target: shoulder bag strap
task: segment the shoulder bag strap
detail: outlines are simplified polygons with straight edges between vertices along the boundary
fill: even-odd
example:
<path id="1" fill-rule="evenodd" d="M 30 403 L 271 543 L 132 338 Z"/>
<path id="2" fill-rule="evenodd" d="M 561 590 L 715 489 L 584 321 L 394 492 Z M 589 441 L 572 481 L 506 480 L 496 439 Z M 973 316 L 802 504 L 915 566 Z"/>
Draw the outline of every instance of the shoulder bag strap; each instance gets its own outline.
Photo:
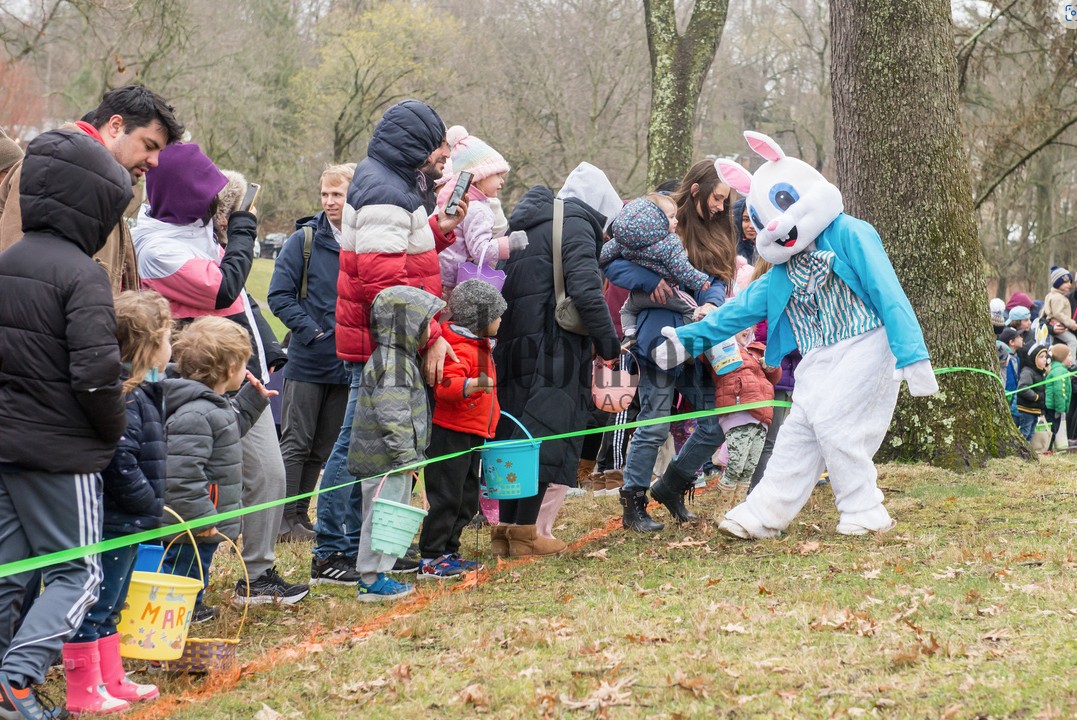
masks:
<path id="1" fill-rule="evenodd" d="M 553 228 L 552 237 L 553 270 L 555 295 L 555 303 L 560 303 L 565 297 L 564 279 L 562 261 L 562 236 L 564 213 L 564 204 L 562 200 L 555 198 L 554 203 Z"/>
<path id="2" fill-rule="evenodd" d="M 301 300 L 307 298 L 308 276 L 308 271 L 310 259 L 312 253 L 313 233 L 313 229 L 309 226 L 304 226 L 303 269 L 299 296 Z"/>

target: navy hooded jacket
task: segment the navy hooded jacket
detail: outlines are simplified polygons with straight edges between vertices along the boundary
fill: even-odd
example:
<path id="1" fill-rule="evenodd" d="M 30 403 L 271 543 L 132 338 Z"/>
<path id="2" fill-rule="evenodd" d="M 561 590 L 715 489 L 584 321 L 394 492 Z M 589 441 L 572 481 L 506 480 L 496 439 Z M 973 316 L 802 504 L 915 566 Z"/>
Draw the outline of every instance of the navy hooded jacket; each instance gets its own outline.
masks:
<path id="1" fill-rule="evenodd" d="M 283 371 L 284 379 L 321 384 L 348 384 L 349 377 L 336 353 L 336 309 L 340 246 L 334 236 L 325 212 L 296 221 L 297 230 L 285 243 L 276 261 L 267 298 L 271 311 L 292 333 L 287 362 Z M 304 226 L 314 230 L 307 275 L 307 297 L 300 299 L 304 262 L 303 254 L 305 241 Z"/>

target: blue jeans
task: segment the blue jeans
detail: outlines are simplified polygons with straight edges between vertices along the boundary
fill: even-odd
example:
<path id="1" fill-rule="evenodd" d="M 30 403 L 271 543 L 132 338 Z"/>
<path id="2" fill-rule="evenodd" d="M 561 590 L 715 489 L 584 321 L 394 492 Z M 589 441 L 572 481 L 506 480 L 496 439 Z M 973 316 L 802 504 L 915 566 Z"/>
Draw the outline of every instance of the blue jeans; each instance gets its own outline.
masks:
<path id="1" fill-rule="evenodd" d="M 341 554 L 350 558 L 358 557 L 359 540 L 362 523 L 362 493 L 361 484 L 355 482 L 356 478 L 349 473 L 347 465 L 351 431 L 354 418 L 358 391 L 364 363 L 345 363 L 350 373 L 350 388 L 342 427 L 326 463 L 321 480 L 321 492 L 317 497 L 316 541 L 313 554 L 316 559 L 323 560 L 334 554 Z M 354 483 L 338 492 L 330 489 L 349 483 Z"/>
<path id="2" fill-rule="evenodd" d="M 697 411 L 715 408 L 715 392 L 713 382 L 697 368 L 687 366 L 675 379 L 652 366 L 641 364 L 638 392 L 640 408 L 636 421 L 670 416 L 675 390 Z M 669 433 L 670 423 L 661 423 L 637 428 L 634 432 L 625 463 L 624 472 L 625 487 L 631 489 L 649 489 L 659 449 Z M 694 476 L 698 469 L 720 446 L 725 438 L 716 415 L 697 419 L 697 426 L 680 451 L 670 464 L 670 469 L 685 477 Z"/>
<path id="3" fill-rule="evenodd" d="M 87 613 L 81 626 L 72 638 L 72 642 L 91 642 L 115 634 L 117 621 L 126 599 L 137 554 L 138 546 L 135 544 L 111 550 L 100 555 L 103 579 L 99 589 L 99 598 Z"/>
<path id="4" fill-rule="evenodd" d="M 1019 411 L 1014 414 L 1014 418 L 1018 428 L 1027 441 L 1031 441 L 1033 435 L 1040 416 L 1040 415 Z"/>
<path id="5" fill-rule="evenodd" d="M 166 552 L 161 572 L 169 574 L 177 574 L 175 569 L 179 569 L 179 574 L 195 579 L 199 579 L 200 575 L 195 563 L 196 553 L 189 544 L 181 544 L 177 542 Z M 196 603 L 201 604 L 210 578 L 210 568 L 214 552 L 218 549 L 216 543 L 197 543 L 197 561 L 201 566 L 204 583 L 196 598 Z"/>

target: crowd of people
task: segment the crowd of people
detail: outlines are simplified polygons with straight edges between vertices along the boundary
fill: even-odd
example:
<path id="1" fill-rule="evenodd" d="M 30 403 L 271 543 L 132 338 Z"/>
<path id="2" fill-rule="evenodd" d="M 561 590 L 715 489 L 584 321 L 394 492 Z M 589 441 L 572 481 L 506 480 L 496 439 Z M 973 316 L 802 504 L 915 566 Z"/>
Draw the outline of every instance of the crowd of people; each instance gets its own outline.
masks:
<path id="1" fill-rule="evenodd" d="M 1050 289 L 1043 299 L 1033 299 L 1024 292 L 1014 292 L 1007 301 L 997 298 L 990 299 L 989 310 L 996 337 L 1000 376 L 1003 380 L 1013 419 L 1022 435 L 1031 442 L 1038 431 L 1043 441 L 1032 443 L 1039 450 L 1066 449 L 1077 445 L 1077 403 L 1073 402 L 1077 352 L 1077 296 L 1072 273 L 1063 267 L 1051 266 L 1048 276 Z"/>
<path id="2" fill-rule="evenodd" d="M 417 580 L 447 581 L 482 567 L 482 558 L 461 556 L 461 533 L 471 523 L 489 523 L 491 556 L 556 555 L 567 547 L 552 531 L 566 497 L 581 490 L 619 495 L 624 528 L 647 533 L 664 528 L 648 507 L 655 499 L 676 523 L 698 520 L 685 501 L 695 486 L 725 467 L 719 486 L 723 511 L 740 503 L 763 477 L 788 407 L 794 389 L 799 355 L 781 324 L 782 353 L 766 353 L 769 327 L 763 320 L 683 364 L 659 362 L 656 352 L 674 329 L 697 323 L 772 271 L 754 243 L 763 226 L 709 159 L 639 198 L 623 198 L 603 171 L 583 161 L 557 189 L 535 185 L 506 213 L 499 196 L 512 166 L 500 153 L 459 125 L 447 128 L 433 108 L 413 99 L 394 105 L 380 118 L 361 163 L 327 166 L 320 178 L 321 213 L 300 219 L 276 261 L 266 303 L 289 330 L 283 349 L 247 289 L 258 219 L 243 175 L 219 168 L 185 133 L 168 102 L 144 87 L 111 90 L 83 120 L 37 136 L 26 148 L 0 141 L 0 313 L 0 565 L 152 529 L 183 521 L 202 521 L 190 541 L 181 536 L 164 557 L 163 570 L 205 579 L 219 542 L 238 540 L 250 579 L 235 582 L 233 604 L 298 603 L 318 584 L 352 585 L 360 602 L 391 601 L 411 594 Z M 134 545 L 0 578 L 0 718 L 52 717 L 33 688 L 59 655 L 67 678 L 66 708 L 73 713 L 111 713 L 157 696 L 156 687 L 130 681 L 124 673 L 116 629 L 137 556 Z M 1023 302 L 1014 301 L 998 342 L 1016 354 L 1002 369 L 1016 391 L 1015 418 L 1023 431 L 1039 412 L 1066 414 L 1041 381 L 1048 367 Z M 483 496 L 478 448 L 487 442 L 524 439 L 569 434 L 540 444 L 537 494 L 497 502 Z M 430 507 L 415 546 L 400 557 L 376 551 L 370 542 L 374 498 L 409 503 L 420 466 Z M 1077 340 L 1066 271 L 1054 272 L 1043 320 L 1059 343 L 1049 354 L 1069 366 Z M 616 415 L 598 410 L 591 394 L 594 363 L 617 364 L 639 374 L 633 402 Z M 312 542 L 310 581 L 292 582 L 276 572 L 275 547 L 280 540 Z M 268 407 L 272 374 L 284 376 L 279 434 Z M 634 430 L 575 436 L 571 433 L 634 420 L 659 421 Z M 660 422 L 676 413 L 727 408 L 727 412 L 680 423 Z M 220 612 L 199 593 L 191 621 L 211 620 Z M 472 178 L 454 213 L 446 207 L 462 173 Z M 270 507 L 215 523 L 215 515 L 266 503 Z M 846 523 L 837 530 L 853 535 L 884 528 Z M 145 203 L 134 204 L 132 188 L 145 178 Z M 312 522 L 310 495 L 320 486 Z"/>

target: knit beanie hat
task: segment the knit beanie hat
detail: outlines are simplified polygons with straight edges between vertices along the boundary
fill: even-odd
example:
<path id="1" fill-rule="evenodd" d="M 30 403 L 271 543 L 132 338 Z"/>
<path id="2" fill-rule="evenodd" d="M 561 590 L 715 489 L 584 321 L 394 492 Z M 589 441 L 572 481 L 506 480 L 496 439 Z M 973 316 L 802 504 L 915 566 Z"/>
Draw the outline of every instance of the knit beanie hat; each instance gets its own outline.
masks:
<path id="1" fill-rule="evenodd" d="M 0 129 L 0 172 L 8 169 L 22 159 L 24 154 L 18 143 L 13 140 Z"/>
<path id="2" fill-rule="evenodd" d="M 1027 352 L 1027 359 L 1030 366 L 1035 367 L 1037 356 L 1042 353 L 1049 358 L 1049 352 L 1047 346 L 1041 343 L 1035 343 Z"/>
<path id="3" fill-rule="evenodd" d="M 1058 266 L 1052 266 L 1050 273 L 1050 281 L 1053 288 L 1059 288 L 1064 282 L 1071 281 L 1072 277 L 1069 272 L 1065 268 Z"/>
<path id="4" fill-rule="evenodd" d="M 457 125 L 449 128 L 446 134 L 446 139 L 451 150 L 451 174 L 455 176 L 464 171 L 472 173 L 476 181 L 492 176 L 509 172 L 511 168 L 503 156 L 479 138 L 469 135 L 467 130 L 462 126 Z"/>
<path id="5" fill-rule="evenodd" d="M 498 290 L 488 283 L 481 280 L 467 280 L 453 288 L 448 301 L 452 323 L 466 328 L 477 336 L 481 336 L 489 325 L 501 316 L 507 309 L 507 303 Z"/>
<path id="6" fill-rule="evenodd" d="M 1017 291 L 1012 294 L 1006 305 L 1006 309 L 1009 310 L 1020 305 L 1026 308 L 1031 308 L 1033 301 L 1027 294 Z"/>
<path id="7" fill-rule="evenodd" d="M 1003 300 L 999 298 L 994 298 L 989 302 L 989 307 L 992 323 L 995 325 L 1001 325 L 1005 324 L 1005 304 Z"/>
<path id="8" fill-rule="evenodd" d="M 1016 306 L 1009 310 L 1007 318 L 1008 322 L 1011 322 L 1031 319 L 1031 314 L 1029 308 L 1024 306 Z"/>

